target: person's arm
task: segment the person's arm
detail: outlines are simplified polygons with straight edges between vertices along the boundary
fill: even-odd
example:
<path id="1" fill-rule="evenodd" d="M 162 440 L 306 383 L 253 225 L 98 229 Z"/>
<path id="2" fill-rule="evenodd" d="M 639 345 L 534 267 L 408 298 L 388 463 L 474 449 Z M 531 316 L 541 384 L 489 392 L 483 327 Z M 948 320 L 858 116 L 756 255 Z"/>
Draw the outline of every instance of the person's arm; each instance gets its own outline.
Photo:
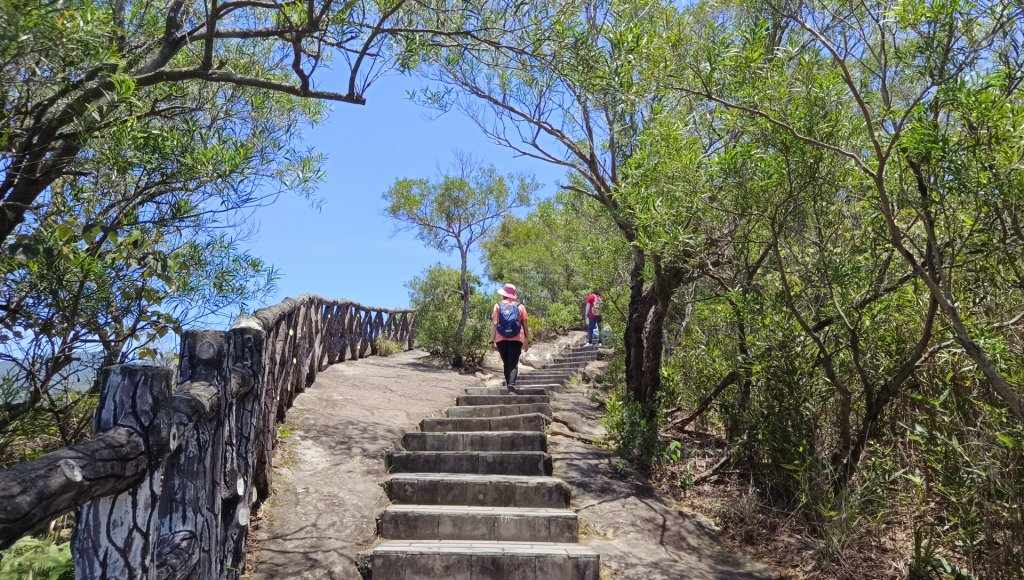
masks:
<path id="1" fill-rule="evenodd" d="M 523 352 L 527 352 L 529 349 L 529 336 L 528 323 L 528 315 L 525 306 L 521 306 L 521 318 L 523 338 Z"/>
<path id="2" fill-rule="evenodd" d="M 496 346 L 498 338 L 498 334 L 497 330 L 498 326 L 498 306 L 496 303 L 492 311 L 492 330 L 491 351 L 496 350 Z"/>

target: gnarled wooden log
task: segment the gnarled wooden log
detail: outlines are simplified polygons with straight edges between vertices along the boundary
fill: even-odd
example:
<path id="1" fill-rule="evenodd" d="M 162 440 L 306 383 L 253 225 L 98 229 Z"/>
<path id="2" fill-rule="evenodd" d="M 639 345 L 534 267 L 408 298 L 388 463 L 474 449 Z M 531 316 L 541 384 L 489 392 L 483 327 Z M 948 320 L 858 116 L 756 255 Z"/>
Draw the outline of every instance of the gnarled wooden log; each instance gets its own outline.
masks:
<path id="1" fill-rule="evenodd" d="M 244 565 L 245 546 L 253 505 L 256 501 L 253 494 L 257 451 L 272 434 L 273 425 L 266 426 L 261 415 L 266 411 L 262 399 L 262 374 L 265 334 L 261 328 L 235 326 L 230 332 L 229 363 L 234 409 L 229 417 L 226 449 L 222 505 L 223 525 L 221 544 L 221 578 L 238 578 Z"/>
<path id="2" fill-rule="evenodd" d="M 161 535 L 169 537 L 175 534 L 195 536 L 198 561 L 192 572 L 183 577 L 197 580 L 223 577 L 219 545 L 222 537 L 221 502 L 223 487 L 225 436 L 222 419 L 232 408 L 229 368 L 229 336 L 227 332 L 207 331 L 189 331 L 183 336 L 179 377 L 179 392 L 186 396 L 194 385 L 201 384 L 210 404 L 208 412 L 196 418 L 191 434 L 180 441 L 178 449 L 167 461 L 164 473 L 164 490 L 159 508 Z"/>
<path id="3" fill-rule="evenodd" d="M 139 454 L 145 465 L 145 473 L 138 485 L 117 494 L 95 499 L 80 506 L 72 543 L 77 577 L 82 578 L 151 578 L 155 573 L 155 551 L 158 527 L 157 508 L 161 494 L 162 458 L 168 447 L 170 427 L 170 393 L 172 374 L 167 368 L 128 365 L 104 369 L 101 376 L 102 392 L 95 418 L 95 433 L 104 433 L 116 428 L 130 430 L 143 443 Z"/>
<path id="4" fill-rule="evenodd" d="M 106 495 L 123 491 L 135 485 L 145 473 L 147 461 L 144 442 L 137 432 L 126 428 L 115 428 L 94 437 L 91 441 L 58 450 L 37 459 L 16 465 L 0 471 L 0 503 L 5 507 L 0 513 L 0 548 L 6 548 L 23 535 L 58 516 L 73 510 L 82 503 Z"/>

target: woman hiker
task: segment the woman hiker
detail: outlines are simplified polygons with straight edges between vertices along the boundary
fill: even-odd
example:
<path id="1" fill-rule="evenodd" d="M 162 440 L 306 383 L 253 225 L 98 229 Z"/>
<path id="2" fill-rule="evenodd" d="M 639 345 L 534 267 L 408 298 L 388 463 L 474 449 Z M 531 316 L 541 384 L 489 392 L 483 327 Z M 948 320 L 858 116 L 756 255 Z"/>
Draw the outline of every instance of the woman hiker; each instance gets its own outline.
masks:
<path id="1" fill-rule="evenodd" d="M 503 299 L 495 305 L 492 311 L 493 330 L 492 337 L 492 350 L 496 349 L 499 353 L 503 362 L 505 383 L 509 391 L 516 393 L 515 385 L 518 373 L 518 365 L 520 354 L 529 350 L 528 333 L 528 316 L 525 306 L 517 302 L 517 291 L 515 286 L 511 284 L 506 284 L 497 292 Z"/>
<path id="2" fill-rule="evenodd" d="M 599 292 L 595 289 L 587 298 L 585 304 L 585 315 L 588 328 L 588 344 L 602 346 L 602 333 L 604 329 L 602 322 L 602 310 L 603 298 Z"/>

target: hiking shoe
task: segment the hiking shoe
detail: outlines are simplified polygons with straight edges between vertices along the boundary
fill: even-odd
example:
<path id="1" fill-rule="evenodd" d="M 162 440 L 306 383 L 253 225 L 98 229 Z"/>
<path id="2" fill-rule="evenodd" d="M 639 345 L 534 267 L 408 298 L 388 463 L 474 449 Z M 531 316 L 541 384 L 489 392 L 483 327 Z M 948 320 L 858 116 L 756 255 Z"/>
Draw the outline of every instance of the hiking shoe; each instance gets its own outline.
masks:
<path id="1" fill-rule="evenodd" d="M 507 388 L 510 393 L 514 395 L 518 395 L 518 393 L 514 384 L 510 384 L 512 385 L 507 385 Z"/>

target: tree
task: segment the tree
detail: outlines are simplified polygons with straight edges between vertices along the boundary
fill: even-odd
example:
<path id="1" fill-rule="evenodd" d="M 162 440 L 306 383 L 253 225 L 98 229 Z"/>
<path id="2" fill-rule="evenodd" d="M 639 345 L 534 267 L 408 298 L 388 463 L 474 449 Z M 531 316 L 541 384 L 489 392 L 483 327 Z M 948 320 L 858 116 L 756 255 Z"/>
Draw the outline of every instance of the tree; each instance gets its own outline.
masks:
<path id="1" fill-rule="evenodd" d="M 33 212 L 31 227 L 17 233 L 0 258 L 0 326 L 4 339 L 0 345 L 7 391 L 0 405 L 0 435 L 6 444 L 24 435 L 26 422 L 47 415 L 64 445 L 88 434 L 87 423 L 66 425 L 63 417 L 86 417 L 88 384 L 81 384 L 101 367 L 137 359 L 154 360 L 168 338 L 186 328 L 236 315 L 249 304 L 258 303 L 273 288 L 274 272 L 266 263 L 237 248 L 237 242 L 247 231 L 238 227 L 247 211 L 271 200 L 282 188 L 307 193 L 319 177 L 319 157 L 294 148 L 297 122 L 313 112 L 296 98 L 264 100 L 247 88 L 225 87 L 212 95 L 181 90 L 175 98 L 207 112 L 170 124 L 158 117 L 142 120 L 131 130 L 94 139 L 92 155 L 78 163 L 87 173 L 58 179 L 48 190 L 46 206 Z M 249 136 L 243 145 L 235 135 L 244 130 Z"/>
<path id="2" fill-rule="evenodd" d="M 475 119 L 488 138 L 521 154 L 566 168 L 570 179 L 561 187 L 589 197 L 605 208 L 631 250 L 629 303 L 624 338 L 627 386 L 631 399 L 642 407 L 642 416 L 652 423 L 656 418 L 656 396 L 660 389 L 664 321 L 674 293 L 679 287 L 699 277 L 703 260 L 693 253 L 672 258 L 645 248 L 643 240 L 657 240 L 653 232 L 639 232 L 634 210 L 655 203 L 659 192 L 637 182 L 631 190 L 625 184 L 623 170 L 639 148 L 641 135 L 649 123 L 683 101 L 668 103 L 665 80 L 675 53 L 681 51 L 676 8 L 664 1 L 532 2 L 527 9 L 506 13 L 504 23 L 490 37 L 480 34 L 425 53 L 422 71 L 444 84 L 444 90 L 422 92 L 419 97 L 426 104 L 444 109 L 458 107 Z M 683 220 L 683 228 L 701 229 L 694 220 Z M 521 22 L 531 22 L 532 26 L 517 26 Z"/>
<path id="3" fill-rule="evenodd" d="M 474 34 L 474 14 L 510 9 L 503 0 L 445 6 L 410 0 L 310 0 L 306 2 L 277 2 L 172 0 L 166 3 L 134 3 L 117 0 L 90 1 L 4 0 L 0 14 L 0 104 L 0 244 L 45 203 L 45 191 L 60 178 L 84 173 L 79 163 L 90 156 L 95 138 L 132 129 L 136 123 L 157 117 L 173 121 L 203 114 L 204 107 L 180 103 L 174 96 L 184 87 L 195 88 L 213 97 L 220 87 L 248 88 L 264 99 L 286 96 L 363 105 L 368 87 L 389 69 L 410 67 L 410 51 L 424 42 L 419 36 L 426 31 L 410 26 L 405 13 L 416 10 L 443 13 L 447 20 L 429 33 L 454 36 Z M 336 78 L 325 78 L 332 70 Z"/>
<path id="4" fill-rule="evenodd" d="M 790 6 L 765 2 L 764 13 L 778 25 L 773 47 L 748 39 L 763 39 L 766 19 L 754 20 L 727 37 L 732 49 L 716 53 L 697 51 L 711 58 L 691 68 L 698 72 L 690 83 L 680 83 L 679 90 L 769 124 L 803 142 L 843 158 L 859 171 L 870 194 L 869 199 L 884 224 L 888 244 L 928 290 L 931 298 L 952 327 L 953 340 L 963 349 L 1010 411 L 1024 423 L 1024 410 L 1016 384 L 1006 377 L 1010 367 L 987 351 L 989 339 L 1002 343 L 998 332 L 1014 323 L 1004 320 L 984 328 L 972 328 L 970 308 L 973 287 L 956 284 L 956 257 L 971 251 L 992 252 L 994 245 L 977 246 L 976 223 L 999 224 L 1013 249 L 1018 232 L 991 211 L 1004 211 L 1015 217 L 1018 205 L 1019 179 L 1016 161 L 1020 157 L 1019 92 L 1024 64 L 1021 58 L 1022 8 L 1014 2 L 940 4 L 923 1 L 903 3 L 894 8 L 882 2 L 836 7 L 816 2 Z M 857 115 L 846 121 L 853 127 L 852 142 L 836 141 L 818 125 L 807 125 L 802 95 L 823 95 L 845 101 Z M 974 215 L 966 229 L 947 219 L 962 210 Z M 764 57 L 772 50 L 784 50 L 785 56 Z M 734 78 L 744 78 L 749 85 L 737 88 Z M 983 150 L 988 156 L 984 162 L 976 156 Z M 985 115 L 976 107 L 982 102 Z"/>
<path id="5" fill-rule="evenodd" d="M 419 347 L 450 360 L 460 357 L 475 364 L 480 364 L 486 349 L 492 328 L 489 317 L 491 304 L 487 295 L 479 292 L 480 282 L 475 276 L 469 275 L 472 316 L 465 327 L 460 328 L 461 315 L 464 305 L 463 301 L 462 274 L 459 269 L 437 264 L 426 269 L 424 273 L 408 282 L 407 286 L 410 291 L 410 303 L 417 313 L 417 343 Z M 457 336 L 462 331 L 462 338 Z"/>
<path id="6" fill-rule="evenodd" d="M 177 0 L 164 4 L 72 1 L 4 0 L 0 9 L 0 157 L 0 320 L 5 338 L 0 355 L 13 364 L 1 429 L 47 403 L 51 388 L 73 369 L 154 356 L 153 342 L 175 330 L 258 299 L 273 280 L 272 268 L 234 245 L 246 234 L 245 213 L 285 190 L 308 196 L 321 173 L 321 156 L 296 147 L 300 126 L 321 119 L 328 101 L 363 104 L 366 89 L 389 68 L 402 67 L 411 38 L 422 32 L 405 26 L 403 13 L 420 3 L 413 1 L 206 2 Z M 433 33 L 464 34 L 472 32 L 470 20 L 456 18 L 452 27 Z M 449 15 L 475 11 L 472 5 L 459 5 Z"/>
<path id="7" fill-rule="evenodd" d="M 385 213 L 399 222 L 398 229 L 415 230 L 417 238 L 439 251 L 449 253 L 457 250 L 460 258 L 460 291 L 462 299 L 462 309 L 455 337 L 456 343 L 462 345 L 471 308 L 470 279 L 468 269 L 468 256 L 479 241 L 485 240 L 504 216 L 514 209 L 528 206 L 538 185 L 534 179 L 525 175 L 500 175 L 493 166 L 485 166 L 468 155 L 457 153 L 455 165 L 449 174 L 439 175 L 436 180 L 406 178 L 397 180 L 382 197 L 388 204 Z M 453 365 L 462 366 L 462 356 L 458 352 L 453 358 Z"/>
<path id="8" fill-rule="evenodd" d="M 877 513 L 902 500 L 931 508 L 911 521 L 920 535 L 933 526 L 943 526 L 942 557 L 981 577 L 1012 577 L 1020 565 L 1020 489 L 1000 474 L 1020 473 L 1022 430 L 1014 408 L 1015 391 L 1020 392 L 1021 335 L 1020 234 L 1015 225 L 1020 201 L 1022 34 L 1020 7 L 1009 3 L 697 3 L 685 12 L 689 51 L 682 53 L 673 72 L 679 97 L 694 98 L 714 120 L 714 133 L 727 136 L 725 152 L 708 159 L 715 196 L 710 202 L 745 222 L 729 239 L 730 255 L 695 285 L 693 316 L 665 369 L 669 395 L 679 395 L 668 426 L 723 430 L 732 443 L 726 456 L 774 508 L 784 506 L 809 523 L 808 534 L 829 534 L 826 513 L 842 521 Z M 910 473 L 913 485 L 890 487 L 885 481 L 893 473 Z M 986 499 L 962 506 L 982 488 Z M 992 375 L 1001 375 L 1010 391 L 999 387 Z M 880 497 L 880 505 L 865 507 L 868 497 Z"/>

